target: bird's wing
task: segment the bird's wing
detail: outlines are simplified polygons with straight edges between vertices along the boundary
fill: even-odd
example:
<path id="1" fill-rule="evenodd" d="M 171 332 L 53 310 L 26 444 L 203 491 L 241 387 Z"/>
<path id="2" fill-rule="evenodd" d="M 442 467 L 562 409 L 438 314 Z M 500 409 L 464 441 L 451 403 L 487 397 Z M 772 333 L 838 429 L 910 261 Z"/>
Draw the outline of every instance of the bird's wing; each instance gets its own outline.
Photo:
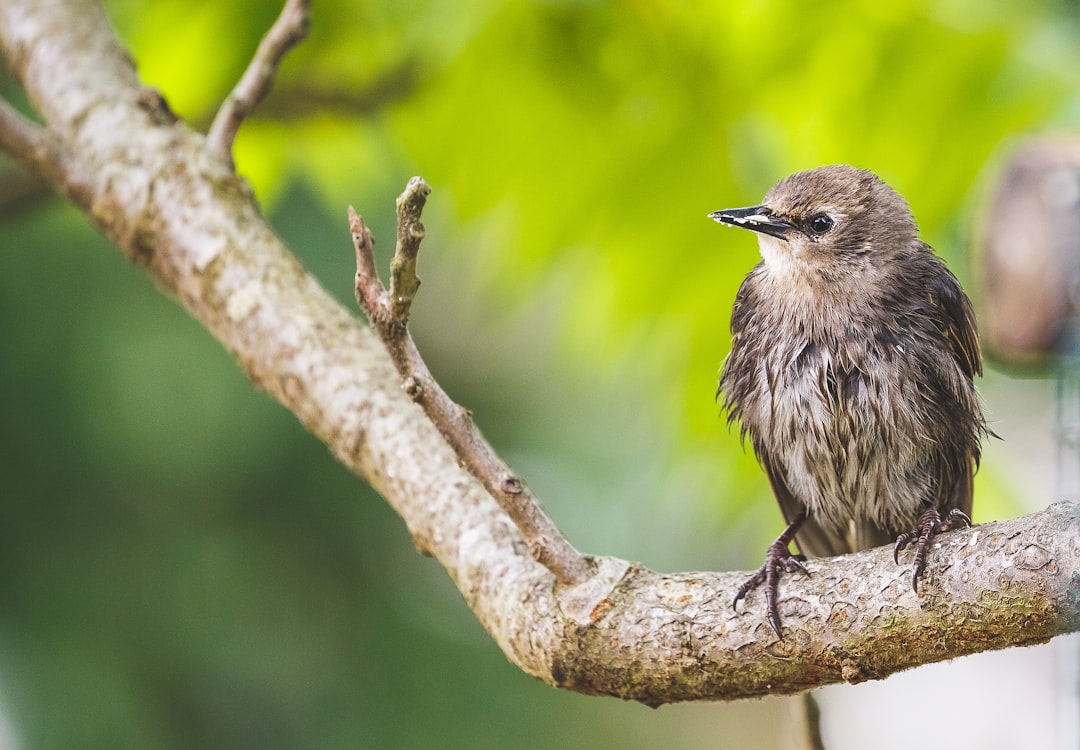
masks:
<path id="1" fill-rule="evenodd" d="M 933 284 L 930 290 L 931 301 L 939 330 L 951 347 L 956 362 L 969 379 L 982 374 L 982 361 L 978 338 L 976 318 L 972 304 L 954 275 L 942 264 L 943 272 L 931 275 Z M 961 472 L 949 506 L 958 508 L 970 516 L 973 497 L 973 475 L 978 465 L 979 453 L 977 447 L 969 459 L 969 467 Z"/>
<path id="2" fill-rule="evenodd" d="M 933 274 L 930 278 L 933 284 L 930 290 L 931 303 L 937 314 L 936 316 L 939 329 L 950 345 L 958 363 L 969 378 L 982 374 L 982 361 L 978 338 L 975 313 L 969 298 L 965 295 L 959 282 L 953 274 L 942 264 L 943 273 Z"/>

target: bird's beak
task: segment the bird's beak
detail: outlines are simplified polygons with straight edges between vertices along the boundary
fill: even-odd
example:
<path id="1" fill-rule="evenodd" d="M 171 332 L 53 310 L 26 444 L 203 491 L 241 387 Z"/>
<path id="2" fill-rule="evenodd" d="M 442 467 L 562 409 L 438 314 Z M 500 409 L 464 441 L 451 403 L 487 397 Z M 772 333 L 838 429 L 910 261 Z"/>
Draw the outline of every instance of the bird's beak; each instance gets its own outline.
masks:
<path id="1" fill-rule="evenodd" d="M 770 210 L 763 206 L 754 206 L 754 207 L 720 210 L 711 213 L 707 216 L 717 222 L 739 227 L 766 234 L 783 240 L 787 240 L 787 233 L 794 227 L 782 218 L 771 214 Z"/>

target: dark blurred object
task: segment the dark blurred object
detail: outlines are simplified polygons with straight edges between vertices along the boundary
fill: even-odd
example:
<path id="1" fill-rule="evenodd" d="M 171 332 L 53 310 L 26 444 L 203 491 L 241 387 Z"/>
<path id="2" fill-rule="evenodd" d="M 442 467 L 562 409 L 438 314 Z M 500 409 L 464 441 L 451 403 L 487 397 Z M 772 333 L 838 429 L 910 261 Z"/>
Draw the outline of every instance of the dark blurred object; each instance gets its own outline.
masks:
<path id="1" fill-rule="evenodd" d="M 1078 318 L 1080 279 L 1080 138 L 1066 135 L 1040 136 L 1023 142 L 1010 156 L 984 210 L 976 240 L 976 253 L 980 261 L 981 303 L 981 336 L 985 352 L 997 362 L 1038 374 L 1053 374 L 1056 378 L 1055 440 L 1057 445 L 1056 468 L 1056 498 L 1080 501 L 1080 322 Z"/>
<path id="2" fill-rule="evenodd" d="M 1022 143 L 1009 157 L 982 214 L 976 237 L 976 253 L 980 263 L 981 305 L 981 336 L 985 353 L 1000 364 L 1037 371 L 1052 366 L 1058 356 L 1073 348 L 1070 331 L 1077 308 L 1077 285 L 1080 274 L 1080 139 L 1062 135 L 1039 137 Z"/>

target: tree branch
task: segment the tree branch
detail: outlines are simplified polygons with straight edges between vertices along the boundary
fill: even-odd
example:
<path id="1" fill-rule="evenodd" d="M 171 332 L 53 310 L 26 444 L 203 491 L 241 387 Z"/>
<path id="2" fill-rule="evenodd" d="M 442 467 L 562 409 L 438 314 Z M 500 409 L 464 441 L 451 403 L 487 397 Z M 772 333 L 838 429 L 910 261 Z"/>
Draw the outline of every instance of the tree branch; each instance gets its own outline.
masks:
<path id="1" fill-rule="evenodd" d="M 207 135 L 208 148 L 232 166 L 232 145 L 243 121 L 269 92 L 276 71 L 285 54 L 307 35 L 310 23 L 309 15 L 311 0 L 287 0 L 279 16 L 261 41 L 251 61 L 240 80 L 223 103 L 211 125 Z"/>
<path id="2" fill-rule="evenodd" d="M 77 175 L 77 167 L 59 140 L 27 119 L 5 100 L 0 99 L 0 148 L 29 172 L 39 175 L 61 194 L 77 203 L 86 197 L 76 195 L 84 181 Z"/>
<path id="3" fill-rule="evenodd" d="M 416 260 L 424 230 L 419 218 L 430 189 L 420 177 L 414 177 L 397 201 L 398 215 L 397 243 L 391 267 L 389 292 L 383 287 L 377 275 L 373 253 L 374 239 L 360 216 L 350 206 L 349 223 L 356 254 L 356 297 L 385 346 L 402 380 L 405 393 L 420 405 L 465 467 L 499 504 L 524 537 L 531 555 L 553 573 L 558 584 L 573 586 L 583 583 L 594 572 L 592 566 L 563 536 L 524 484 L 497 455 L 483 438 L 467 410 L 453 402 L 430 373 L 407 329 L 409 310 L 421 283 L 416 273 Z"/>
<path id="4" fill-rule="evenodd" d="M 420 220 L 423 208 L 431 189 L 420 177 L 414 177 L 409 182 L 405 190 L 396 201 L 398 220 L 396 246 L 390 269 L 390 284 L 389 295 L 391 318 L 400 322 L 402 329 L 406 328 L 412 303 L 421 283 L 416 273 L 417 256 L 426 230 Z"/>
<path id="5" fill-rule="evenodd" d="M 1058 505 L 1032 516 L 943 534 L 918 595 L 911 591 L 909 569 L 892 564 L 888 548 L 807 563 L 812 577 L 784 579 L 780 596 L 786 639 L 776 641 L 763 617 L 760 596 L 753 592 L 743 613 L 730 610 L 731 595 L 746 572 L 661 574 L 615 558 L 596 558 L 595 571 L 576 586 L 557 586 L 555 574 L 528 554 L 526 540 L 507 512 L 474 480 L 422 410 L 401 390 L 401 377 L 375 335 L 333 300 L 287 251 L 264 221 L 248 188 L 201 138 L 151 104 L 97 4 L 83 1 L 8 0 L 0 5 L 0 39 L 9 62 L 41 113 L 54 148 L 41 159 L 24 153 L 38 139 L 9 116 L 0 114 L 0 145 L 64 194 L 226 345 L 253 382 L 279 400 L 347 466 L 372 484 L 403 517 L 419 547 L 442 563 L 467 602 L 513 663 L 548 683 L 590 694 L 612 695 L 650 703 L 796 692 L 816 685 L 881 678 L 900 669 L 983 650 L 1035 643 L 1079 629 L 1080 523 L 1074 506 Z"/>

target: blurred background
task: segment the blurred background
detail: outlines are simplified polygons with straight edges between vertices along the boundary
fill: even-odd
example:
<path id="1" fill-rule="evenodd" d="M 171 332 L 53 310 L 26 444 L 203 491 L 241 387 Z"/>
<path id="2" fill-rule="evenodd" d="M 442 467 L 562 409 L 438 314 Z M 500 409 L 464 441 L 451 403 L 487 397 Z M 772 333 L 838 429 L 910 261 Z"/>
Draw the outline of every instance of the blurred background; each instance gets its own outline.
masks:
<path id="1" fill-rule="evenodd" d="M 240 131 L 236 161 L 280 235 L 326 287 L 351 307 L 354 264 L 344 208 L 352 203 L 374 229 L 383 264 L 393 246 L 395 197 L 415 173 L 432 184 L 413 333 L 437 377 L 535 490 L 570 540 L 584 551 L 633 559 L 661 571 L 753 568 L 783 525 L 761 470 L 720 416 L 714 397 L 735 291 L 758 257 L 755 239 L 705 219 L 712 209 L 755 204 L 774 181 L 792 171 L 840 161 L 871 168 L 909 199 L 924 234 L 982 305 L 971 254 L 982 205 L 1009 149 L 1025 136 L 1080 125 L 1080 9 L 1071 2 L 749 0 L 745 2 L 450 0 L 315 0 L 310 38 L 287 57 L 270 97 Z M 0 650 L 0 748 L 339 748 L 786 747 L 789 699 L 648 708 L 552 690 L 512 667 L 472 617 L 438 564 L 417 554 L 400 519 L 281 408 L 250 385 L 217 342 L 64 204 L 6 165 L 0 189 Z M 825 695 L 825 729 L 833 747 L 906 746 L 926 735 L 904 722 L 913 714 L 963 733 L 959 747 L 1075 747 L 1075 638 L 1045 646 L 968 659 Z M 105 7 L 146 82 L 158 88 L 181 117 L 204 130 L 280 8 L 271 1 L 111 0 Z M 1055 495 L 1053 380 L 991 368 L 981 385 L 999 440 L 988 446 L 976 484 L 975 521 L 1011 517 L 1044 507 Z M 854 695 L 879 697 L 882 714 L 843 706 Z M 8 75 L 2 92 L 21 97 Z"/>

